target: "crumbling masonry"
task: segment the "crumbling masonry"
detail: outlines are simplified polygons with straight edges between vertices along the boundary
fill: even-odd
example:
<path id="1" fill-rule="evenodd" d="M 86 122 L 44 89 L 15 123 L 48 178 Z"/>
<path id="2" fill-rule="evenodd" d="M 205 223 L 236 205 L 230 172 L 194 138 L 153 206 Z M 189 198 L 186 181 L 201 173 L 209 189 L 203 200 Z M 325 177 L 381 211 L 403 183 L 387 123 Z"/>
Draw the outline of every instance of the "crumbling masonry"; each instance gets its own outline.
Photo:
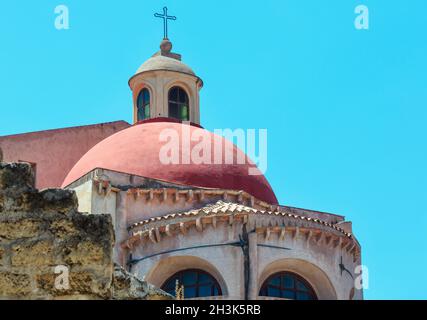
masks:
<path id="1" fill-rule="evenodd" d="M 114 241 L 114 232 L 110 215 L 93 215 L 85 214 L 77 212 L 78 202 L 74 191 L 58 189 L 50 189 L 39 191 L 34 188 L 34 174 L 30 165 L 22 163 L 0 163 L 0 299 L 170 299 L 170 296 L 127 273 L 120 266 L 114 266 L 112 258 Z"/>

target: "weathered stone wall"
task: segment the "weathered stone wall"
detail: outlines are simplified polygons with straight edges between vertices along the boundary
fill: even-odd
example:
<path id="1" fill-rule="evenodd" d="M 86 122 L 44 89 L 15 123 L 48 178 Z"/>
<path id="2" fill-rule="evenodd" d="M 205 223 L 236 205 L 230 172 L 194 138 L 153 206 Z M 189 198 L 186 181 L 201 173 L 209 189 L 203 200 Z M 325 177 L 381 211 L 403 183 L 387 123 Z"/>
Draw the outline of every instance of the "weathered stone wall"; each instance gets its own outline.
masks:
<path id="1" fill-rule="evenodd" d="M 40 192 L 34 188 L 34 175 L 29 164 L 19 164 L 0 164 L 0 298 L 29 298 L 33 299 L 66 298 L 110 298 L 113 268 L 112 257 L 112 248 L 114 241 L 114 234 L 110 215 L 86 215 L 77 212 L 77 199 L 73 191 L 48 189 Z M 62 265 L 69 269 L 69 289 L 55 289 L 55 280 L 61 273 L 55 275 L 55 268 Z"/>
<path id="2" fill-rule="evenodd" d="M 74 191 L 55 189 L 39 191 L 34 188 L 34 174 L 30 165 L 21 163 L 17 164 L 0 163 L 0 299 L 135 299 L 166 298 L 160 290 L 155 290 L 138 279 L 134 279 L 118 266 L 114 272 L 113 259 L 114 232 L 110 215 L 97 214 L 91 215 L 77 212 L 78 202 Z M 58 266 L 63 266 L 68 273 L 69 287 L 64 289 L 65 282 L 61 281 L 55 286 L 55 280 L 64 279 L 64 269 L 58 271 Z"/>

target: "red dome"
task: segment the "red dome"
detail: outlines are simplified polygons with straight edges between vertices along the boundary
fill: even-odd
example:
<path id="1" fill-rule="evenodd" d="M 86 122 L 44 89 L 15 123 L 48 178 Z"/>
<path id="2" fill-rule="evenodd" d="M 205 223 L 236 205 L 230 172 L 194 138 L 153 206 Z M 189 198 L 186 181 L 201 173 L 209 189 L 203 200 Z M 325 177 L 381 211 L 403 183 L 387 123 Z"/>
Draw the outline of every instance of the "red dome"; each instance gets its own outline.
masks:
<path id="1" fill-rule="evenodd" d="M 234 144 L 223 138 L 196 126 L 170 122 L 154 122 L 148 121 L 123 130 L 103 140 L 86 153 L 76 164 L 64 180 L 62 187 L 66 187 L 94 169 L 101 168 L 188 186 L 236 190 L 243 190 L 259 199 L 271 204 L 277 204 L 277 199 L 268 182 L 262 174 L 256 175 L 249 175 L 249 169 L 258 170 L 254 164 Z M 160 140 L 161 133 L 170 132 L 171 128 L 179 139 L 179 147 L 178 151 L 180 162 L 184 153 L 182 146 L 183 137 L 192 136 L 196 132 L 201 140 L 191 141 L 191 149 L 184 154 L 190 154 L 194 147 L 207 138 L 211 140 L 211 164 L 194 164 L 192 160 L 189 164 L 164 164 L 160 159 L 160 153 L 172 138 L 165 141 Z M 222 164 L 214 164 L 214 149 L 219 140 L 222 144 Z M 226 153 L 233 154 L 233 164 L 224 164 Z M 237 164 L 236 159 L 246 159 L 245 164 Z"/>

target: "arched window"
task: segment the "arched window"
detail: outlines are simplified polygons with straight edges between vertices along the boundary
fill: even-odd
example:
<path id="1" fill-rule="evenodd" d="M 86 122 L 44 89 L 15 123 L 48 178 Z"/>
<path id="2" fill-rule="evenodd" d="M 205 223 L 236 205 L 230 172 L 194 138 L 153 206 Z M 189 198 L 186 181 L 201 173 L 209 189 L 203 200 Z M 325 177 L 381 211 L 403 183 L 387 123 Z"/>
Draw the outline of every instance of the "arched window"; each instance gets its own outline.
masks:
<path id="1" fill-rule="evenodd" d="M 179 120 L 188 121 L 189 119 L 189 99 L 187 94 L 182 88 L 178 87 L 174 87 L 170 89 L 169 94 L 168 103 L 169 101 L 169 117 L 171 117 Z"/>
<path id="2" fill-rule="evenodd" d="M 279 272 L 269 277 L 264 283 L 261 288 L 259 296 L 264 296 L 289 299 L 298 300 L 317 300 L 316 296 L 313 289 L 308 282 L 301 277 L 293 273 L 287 272 Z"/>
<path id="3" fill-rule="evenodd" d="M 138 121 L 139 121 L 150 118 L 150 94 L 148 89 L 144 88 L 139 94 L 137 100 L 137 117 Z"/>
<path id="4" fill-rule="evenodd" d="M 176 284 L 178 279 L 179 285 L 184 286 L 184 298 L 192 298 L 203 297 L 218 296 L 222 295 L 220 286 L 219 285 L 215 278 L 208 273 L 202 270 L 196 269 L 190 269 L 182 271 L 175 274 L 171 277 L 163 284 L 162 289 L 163 290 L 168 293 L 175 296 Z"/>

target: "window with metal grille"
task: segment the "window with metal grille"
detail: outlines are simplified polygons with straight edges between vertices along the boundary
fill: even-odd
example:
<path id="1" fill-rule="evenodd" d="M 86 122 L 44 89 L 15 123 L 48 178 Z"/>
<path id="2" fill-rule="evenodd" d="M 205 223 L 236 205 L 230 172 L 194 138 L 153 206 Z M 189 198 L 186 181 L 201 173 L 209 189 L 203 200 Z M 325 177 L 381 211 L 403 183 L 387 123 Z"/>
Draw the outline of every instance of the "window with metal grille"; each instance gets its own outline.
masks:
<path id="1" fill-rule="evenodd" d="M 184 298 L 192 298 L 203 297 L 218 296 L 222 295 L 221 289 L 217 281 L 213 276 L 206 272 L 202 270 L 196 269 L 190 269 L 182 271 L 175 274 L 171 277 L 163 284 L 162 289 L 163 290 L 172 295 L 175 295 L 176 285 L 178 280 L 179 285 L 184 287 Z"/>
<path id="2" fill-rule="evenodd" d="M 296 300 L 317 300 L 316 294 L 313 289 L 307 281 L 298 275 L 290 272 L 281 272 L 274 274 L 267 279 L 262 286 L 260 292 L 259 296 L 264 296 Z"/>
<path id="3" fill-rule="evenodd" d="M 169 117 L 184 121 L 189 121 L 189 99 L 187 93 L 182 88 L 178 87 L 174 87 L 170 89 L 168 103 L 169 101 Z"/>
<path id="4" fill-rule="evenodd" d="M 150 94 L 149 89 L 145 88 L 139 93 L 137 100 L 137 115 L 138 121 L 139 121 L 150 118 Z"/>

